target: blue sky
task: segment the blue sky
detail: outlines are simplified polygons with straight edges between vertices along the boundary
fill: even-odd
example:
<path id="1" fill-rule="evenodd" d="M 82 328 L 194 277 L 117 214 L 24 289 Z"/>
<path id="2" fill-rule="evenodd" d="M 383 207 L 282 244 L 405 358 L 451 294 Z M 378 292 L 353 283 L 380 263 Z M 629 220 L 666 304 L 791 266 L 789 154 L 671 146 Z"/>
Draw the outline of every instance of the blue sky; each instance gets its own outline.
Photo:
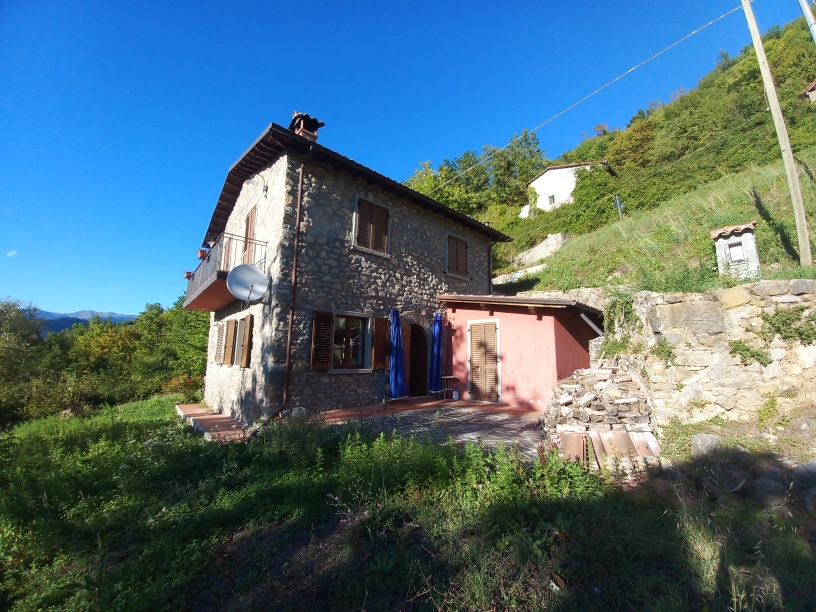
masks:
<path id="1" fill-rule="evenodd" d="M 195 256 L 228 168 L 271 121 L 286 125 L 294 109 L 310 113 L 327 123 L 320 133 L 320 143 L 400 181 L 406 179 L 423 159 L 434 163 L 488 143 L 500 146 L 523 128 L 531 128 L 660 49 L 739 4 L 738 0 L 479 2 L 147 2 L 0 0 L 0 296 L 33 302 L 46 311 L 68 312 L 85 309 L 136 314 L 150 301 L 170 306 L 186 287 L 181 273 L 196 266 Z M 713 67 L 721 48 L 733 55 L 750 42 L 744 15 L 737 11 L 539 131 L 540 144 L 552 158 L 576 145 L 598 122 L 621 127 L 650 100 L 665 100 L 680 87 L 690 88 Z M 754 8 L 761 30 L 802 16 L 797 0 L 756 0 Z"/>

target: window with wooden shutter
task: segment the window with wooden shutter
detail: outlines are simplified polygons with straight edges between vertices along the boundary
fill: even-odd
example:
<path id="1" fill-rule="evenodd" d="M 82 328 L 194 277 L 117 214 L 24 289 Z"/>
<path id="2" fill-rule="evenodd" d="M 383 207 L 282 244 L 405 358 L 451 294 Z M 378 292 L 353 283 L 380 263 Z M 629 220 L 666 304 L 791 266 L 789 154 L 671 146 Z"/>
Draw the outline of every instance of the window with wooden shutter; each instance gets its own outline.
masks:
<path id="1" fill-rule="evenodd" d="M 234 352 L 237 328 L 237 320 L 229 320 L 226 325 L 226 335 L 224 348 L 223 361 L 223 365 L 232 365 L 234 362 Z"/>
<path id="2" fill-rule="evenodd" d="M 454 274 L 464 276 L 468 276 L 468 246 L 466 241 L 448 234 L 448 272 Z"/>
<path id="3" fill-rule="evenodd" d="M 253 207 L 246 216 L 245 223 L 244 243 L 243 252 L 243 264 L 254 264 L 254 246 L 256 215 L 256 207 Z"/>
<path id="4" fill-rule="evenodd" d="M 250 314 L 243 319 L 243 336 L 240 355 L 240 367 L 249 367 L 251 359 L 253 322 L 253 315 Z"/>
<path id="5" fill-rule="evenodd" d="M 311 367 L 314 370 L 331 370 L 332 360 L 333 317 L 331 313 L 314 311 L 313 315 Z"/>
<path id="6" fill-rule="evenodd" d="M 223 364 L 224 356 L 225 324 L 217 324 L 217 336 L 215 356 L 215 364 Z"/>
<path id="7" fill-rule="evenodd" d="M 387 319 L 375 318 L 373 328 L 372 369 L 385 369 L 387 361 L 389 341 L 390 321 Z"/>
<path id="8" fill-rule="evenodd" d="M 389 213 L 387 209 L 364 200 L 358 200 L 356 246 L 383 253 L 387 253 L 388 247 Z"/>

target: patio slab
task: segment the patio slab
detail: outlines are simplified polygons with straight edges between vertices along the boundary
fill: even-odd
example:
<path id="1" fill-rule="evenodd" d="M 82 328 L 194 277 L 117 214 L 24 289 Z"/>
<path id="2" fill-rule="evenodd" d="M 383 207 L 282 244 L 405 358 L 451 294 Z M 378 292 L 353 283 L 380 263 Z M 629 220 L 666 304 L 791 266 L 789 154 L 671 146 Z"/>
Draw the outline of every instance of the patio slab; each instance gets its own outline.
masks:
<path id="1" fill-rule="evenodd" d="M 458 401 L 433 400 L 423 399 L 396 401 L 381 405 L 329 411 L 320 415 L 327 423 L 337 423 L 361 420 L 368 422 L 373 428 L 385 431 L 398 431 L 404 435 L 421 434 L 435 441 L 444 442 L 451 438 L 454 443 L 481 442 L 490 447 L 500 443 L 508 446 L 515 444 L 526 459 L 536 461 L 538 445 L 546 438 L 537 428 L 538 419 L 543 413 L 493 404 Z"/>
<path id="2" fill-rule="evenodd" d="M 213 412 L 211 409 L 204 407 L 197 403 L 189 404 L 177 404 L 175 406 L 177 412 L 184 422 L 203 432 L 205 439 L 221 442 L 238 442 L 243 441 L 246 435 L 245 426 L 239 421 L 229 416 Z"/>

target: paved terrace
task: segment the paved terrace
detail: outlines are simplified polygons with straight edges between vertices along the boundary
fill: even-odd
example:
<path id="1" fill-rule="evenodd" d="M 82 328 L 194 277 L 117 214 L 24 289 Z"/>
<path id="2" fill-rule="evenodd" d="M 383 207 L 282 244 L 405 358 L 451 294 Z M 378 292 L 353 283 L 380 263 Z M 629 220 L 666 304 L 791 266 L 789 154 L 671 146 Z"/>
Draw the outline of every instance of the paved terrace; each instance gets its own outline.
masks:
<path id="1" fill-rule="evenodd" d="M 536 426 L 541 412 L 490 404 L 469 402 L 458 400 L 430 400 L 425 397 L 405 400 L 398 400 L 378 405 L 341 409 L 324 412 L 319 416 L 329 423 L 364 421 L 375 429 L 390 432 L 396 430 L 406 435 L 421 433 L 436 441 L 445 442 L 450 436 L 456 444 L 480 441 L 490 447 L 502 442 L 505 446 L 516 444 L 524 457 L 530 460 L 537 459 L 537 447 L 545 438 Z"/>
<path id="2" fill-rule="evenodd" d="M 451 400 L 436 400 L 425 398 L 413 398 L 375 405 L 332 410 L 321 413 L 315 417 L 329 424 L 362 421 L 377 430 L 391 432 L 396 430 L 405 435 L 422 434 L 436 441 L 445 442 L 450 437 L 457 444 L 480 441 L 489 446 L 502 443 L 508 446 L 515 443 L 524 456 L 532 460 L 536 459 L 538 446 L 545 438 L 537 429 L 537 422 L 542 413 L 498 405 Z M 223 442 L 243 441 L 246 431 L 243 424 L 229 416 L 215 413 L 199 404 L 177 404 L 175 408 L 184 421 L 202 431 L 207 439 Z"/>

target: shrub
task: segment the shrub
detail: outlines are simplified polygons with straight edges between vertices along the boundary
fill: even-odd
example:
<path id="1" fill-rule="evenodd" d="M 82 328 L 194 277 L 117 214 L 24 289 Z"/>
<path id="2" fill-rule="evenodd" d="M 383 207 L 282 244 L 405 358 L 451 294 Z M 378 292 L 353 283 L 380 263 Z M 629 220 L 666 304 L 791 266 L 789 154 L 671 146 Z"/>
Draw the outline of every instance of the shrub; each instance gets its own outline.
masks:
<path id="1" fill-rule="evenodd" d="M 184 374 L 172 378 L 162 385 L 162 393 L 182 393 L 185 402 L 190 403 L 194 402 L 200 398 L 200 391 L 203 386 L 203 376 Z"/>
<path id="2" fill-rule="evenodd" d="M 672 364 L 675 362 L 676 356 L 672 345 L 667 341 L 665 337 L 661 337 L 651 350 L 651 354 L 661 358 L 668 364 Z"/>
<path id="3" fill-rule="evenodd" d="M 757 362 L 763 365 L 769 365 L 772 361 L 766 351 L 758 349 L 752 347 L 742 340 L 736 340 L 729 343 L 729 351 L 732 356 L 739 356 L 745 364 L 749 364 Z"/>

